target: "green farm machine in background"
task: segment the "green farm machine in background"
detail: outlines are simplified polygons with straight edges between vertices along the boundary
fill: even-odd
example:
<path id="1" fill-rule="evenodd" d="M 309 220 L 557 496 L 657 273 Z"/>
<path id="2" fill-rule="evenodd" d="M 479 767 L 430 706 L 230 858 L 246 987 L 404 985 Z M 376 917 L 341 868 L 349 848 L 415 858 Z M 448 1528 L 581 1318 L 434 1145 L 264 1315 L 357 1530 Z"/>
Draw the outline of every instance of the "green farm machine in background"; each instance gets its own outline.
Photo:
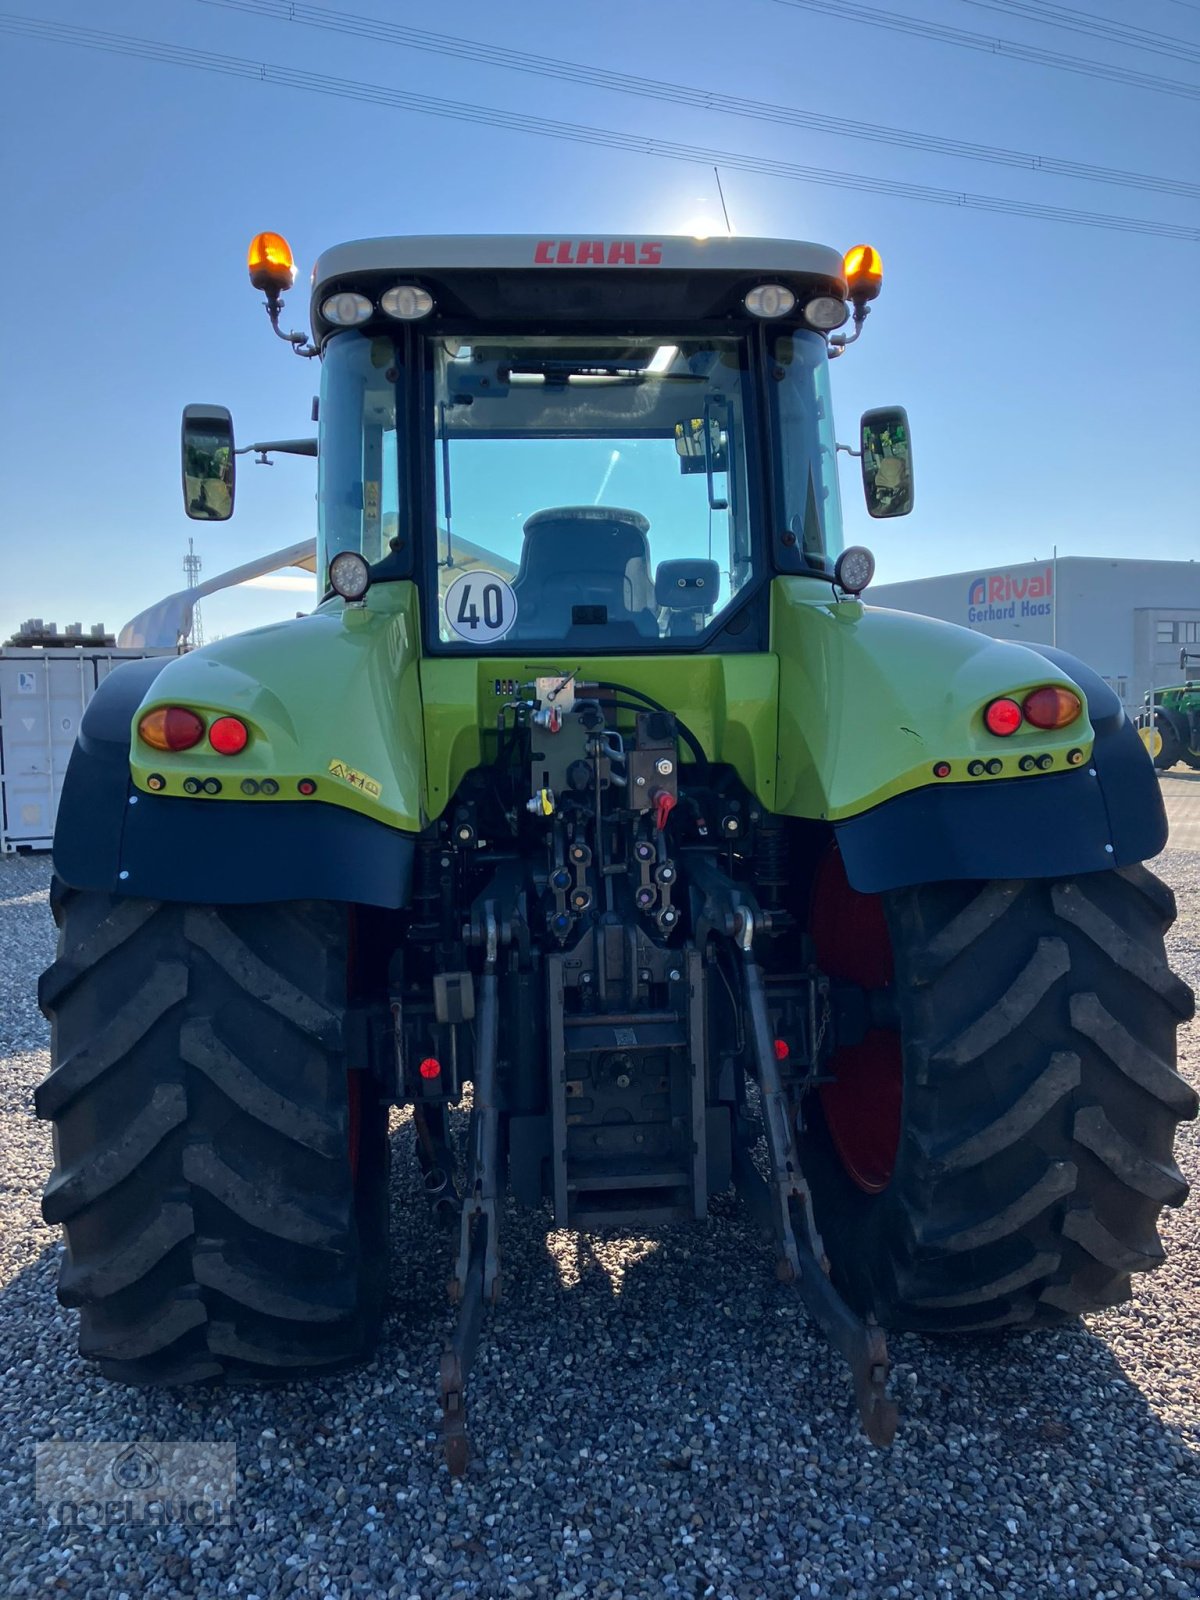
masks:
<path id="1" fill-rule="evenodd" d="M 1182 684 L 1153 690 L 1147 693 L 1137 721 L 1140 736 L 1158 770 L 1165 771 L 1181 762 L 1195 769 L 1200 769 L 1200 682 L 1187 677 Z M 1180 672 L 1187 674 L 1192 663 L 1200 664 L 1200 653 L 1190 652 L 1185 647 L 1180 650 Z"/>
<path id="2" fill-rule="evenodd" d="M 280 236 L 258 235 L 249 262 L 277 333 L 321 369 L 317 437 L 257 448 L 317 456 L 321 600 L 311 615 L 114 672 L 90 703 L 65 782 L 54 850 L 59 951 L 39 995 L 53 1026 L 53 1067 L 36 1098 L 56 1137 L 44 1215 L 66 1229 L 59 1298 L 80 1310 L 80 1347 L 113 1380 L 163 1385 L 317 1374 L 366 1356 L 380 1331 L 388 1273 L 388 1108 L 409 1107 L 428 1201 L 449 1226 L 456 1321 L 440 1363 L 446 1457 L 455 1472 L 466 1466 L 465 1391 L 485 1306 L 499 1294 L 505 1192 L 566 1228 L 637 1231 L 705 1219 L 711 1197 L 735 1186 L 774 1241 L 780 1272 L 848 1363 L 866 1433 L 885 1444 L 895 1431 L 884 1330 L 962 1331 L 1048 1327 L 1128 1297 L 1131 1275 L 1159 1263 L 1158 1212 L 1187 1194 L 1171 1149 L 1197 1098 L 1174 1071 L 1176 1030 L 1194 1004 L 1163 955 L 1173 896 L 1145 868 L 1167 832 L 1152 765 L 1112 689 L 1071 656 L 863 604 L 872 556 L 843 546 L 830 368 L 859 336 L 883 277 L 875 251 L 735 238 L 377 238 L 328 251 L 313 272 L 310 334 L 282 332 L 279 317 L 295 268 Z M 234 510 L 236 450 L 229 412 L 210 404 L 184 411 L 184 496 L 190 517 L 222 521 Z M 896 407 L 864 415 L 855 446 L 871 516 L 899 517 L 914 503 L 908 418 Z"/>

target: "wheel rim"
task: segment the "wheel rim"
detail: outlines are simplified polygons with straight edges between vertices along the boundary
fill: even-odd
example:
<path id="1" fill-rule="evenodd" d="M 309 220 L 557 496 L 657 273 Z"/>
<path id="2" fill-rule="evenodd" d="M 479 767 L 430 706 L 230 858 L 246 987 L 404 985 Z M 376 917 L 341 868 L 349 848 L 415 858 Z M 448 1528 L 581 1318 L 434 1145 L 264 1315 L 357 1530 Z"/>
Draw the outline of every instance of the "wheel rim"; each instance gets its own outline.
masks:
<path id="1" fill-rule="evenodd" d="M 871 1029 L 859 1043 L 837 1050 L 831 1064 L 833 1079 L 818 1090 L 831 1141 L 848 1176 L 861 1190 L 874 1195 L 885 1189 L 892 1176 L 901 1135 L 902 1113 L 903 1057 L 900 1036 L 891 1030 Z M 819 865 L 813 888 L 810 923 L 818 966 L 831 978 L 875 990 L 892 984 L 893 954 L 881 897 L 860 894 L 849 885 L 839 851 L 833 845 Z"/>

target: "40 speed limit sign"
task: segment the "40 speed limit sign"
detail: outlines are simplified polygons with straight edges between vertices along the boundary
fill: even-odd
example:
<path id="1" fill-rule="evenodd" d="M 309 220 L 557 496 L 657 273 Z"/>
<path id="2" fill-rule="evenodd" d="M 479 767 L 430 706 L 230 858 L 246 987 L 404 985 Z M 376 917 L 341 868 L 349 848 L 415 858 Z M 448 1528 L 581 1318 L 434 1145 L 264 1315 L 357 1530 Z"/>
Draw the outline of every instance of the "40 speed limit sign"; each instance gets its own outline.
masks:
<path id="1" fill-rule="evenodd" d="M 446 592 L 443 607 L 446 623 L 456 636 L 473 643 L 488 643 L 503 637 L 514 625 L 517 615 L 517 600 L 512 586 L 500 575 L 484 570 L 472 570 L 457 577 Z"/>

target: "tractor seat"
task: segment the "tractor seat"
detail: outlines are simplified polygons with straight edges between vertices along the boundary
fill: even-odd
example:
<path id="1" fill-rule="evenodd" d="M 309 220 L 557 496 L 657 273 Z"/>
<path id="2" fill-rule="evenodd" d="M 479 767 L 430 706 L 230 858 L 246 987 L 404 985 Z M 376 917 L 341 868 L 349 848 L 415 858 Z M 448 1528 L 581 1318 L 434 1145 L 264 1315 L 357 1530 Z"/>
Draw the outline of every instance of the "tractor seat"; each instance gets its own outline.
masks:
<path id="1" fill-rule="evenodd" d="M 573 628 L 573 609 L 578 606 L 605 606 L 610 622 L 624 624 L 623 634 L 632 623 L 638 637 L 658 637 L 658 626 L 648 540 L 649 522 L 639 512 L 618 508 L 585 506 L 551 508 L 536 512 L 523 524 L 524 541 L 514 586 L 519 612 L 513 637 L 567 635 Z"/>

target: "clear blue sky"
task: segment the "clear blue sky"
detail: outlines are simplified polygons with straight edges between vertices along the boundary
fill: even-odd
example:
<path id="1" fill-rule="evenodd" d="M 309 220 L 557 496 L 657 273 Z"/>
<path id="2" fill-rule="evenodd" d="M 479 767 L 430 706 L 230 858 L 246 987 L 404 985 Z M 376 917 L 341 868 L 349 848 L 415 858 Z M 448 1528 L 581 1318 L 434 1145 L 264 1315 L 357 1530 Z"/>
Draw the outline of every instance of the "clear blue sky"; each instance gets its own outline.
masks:
<path id="1" fill-rule="evenodd" d="M 290 237 L 303 274 L 287 308 L 291 325 L 304 326 L 306 272 L 320 249 L 347 238 L 402 232 L 660 233 L 721 224 L 712 172 L 663 159 L 547 140 L 6 34 L 0 40 L 5 215 L 0 640 L 26 616 L 115 626 L 183 581 L 180 563 L 191 532 L 209 574 L 314 531 L 314 464 L 297 459 L 241 471 L 236 518 L 224 525 L 189 524 L 180 506 L 178 413 L 188 400 L 229 404 L 242 440 L 306 433 L 316 373 L 273 338 L 243 265 L 250 235 L 271 228 Z M 872 544 L 883 581 L 1064 553 L 1191 558 L 1200 540 L 1197 431 L 1200 336 L 1195 297 L 1200 245 L 982 213 L 726 171 L 725 191 L 736 232 L 877 245 L 886 261 L 886 287 L 862 341 L 835 369 L 841 438 L 867 405 L 906 403 L 913 425 L 919 509 L 903 522 L 870 524 L 853 481 L 843 478 L 849 538 Z M 602 5 L 462 0 L 451 9 L 375 0 L 338 0 L 339 9 L 670 81 L 936 134 L 1176 178 L 1197 178 L 1200 108 L 1192 101 L 910 38 L 766 0 L 608 0 Z M 797 130 L 356 40 L 186 0 L 13 0 L 13 11 L 439 96 L 448 107 L 470 103 L 834 169 L 1196 226 L 1198 202 Z M 1200 68 L 952 0 L 897 0 L 896 11 L 1197 84 Z M 1200 7 L 1177 0 L 1072 0 L 1080 10 L 1200 43 Z M 304 594 L 258 590 L 209 604 L 209 635 L 299 610 Z"/>

